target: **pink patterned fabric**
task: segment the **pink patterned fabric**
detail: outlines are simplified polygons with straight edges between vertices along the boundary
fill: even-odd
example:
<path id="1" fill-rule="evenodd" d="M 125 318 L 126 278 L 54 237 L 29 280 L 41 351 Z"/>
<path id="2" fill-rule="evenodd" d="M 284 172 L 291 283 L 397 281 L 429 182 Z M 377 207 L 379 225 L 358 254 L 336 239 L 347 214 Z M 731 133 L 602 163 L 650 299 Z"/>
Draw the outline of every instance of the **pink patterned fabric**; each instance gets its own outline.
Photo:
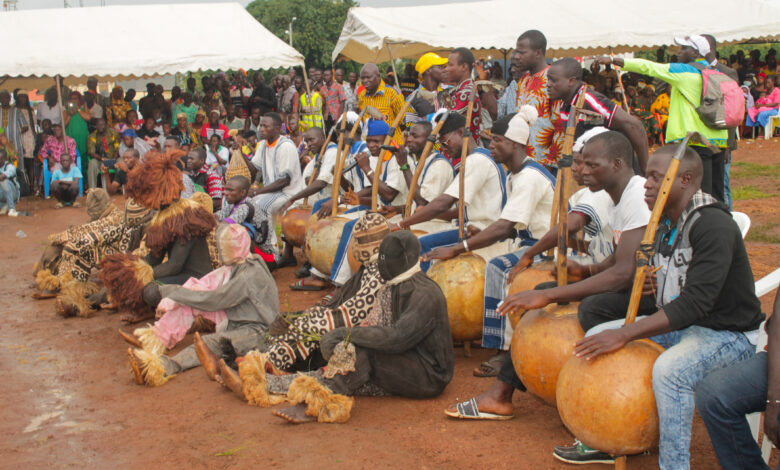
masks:
<path id="1" fill-rule="evenodd" d="M 764 98 L 760 98 L 755 102 L 756 106 L 747 110 L 749 116 L 754 122 L 759 113 L 770 110 L 777 109 L 777 106 L 773 107 L 759 107 L 759 105 L 770 103 L 780 103 L 780 87 L 775 87 L 772 92 L 765 97 Z"/>
<path id="2" fill-rule="evenodd" d="M 164 309 L 166 312 L 160 320 L 156 321 L 153 327 L 153 332 L 162 342 L 167 349 L 171 349 L 185 337 L 195 319 L 199 315 L 212 321 L 217 325 L 226 320 L 226 315 L 224 311 L 206 312 L 179 304 L 165 297 L 158 305 L 158 309 Z M 231 271 L 232 266 L 223 266 L 207 274 L 199 279 L 192 277 L 183 284 L 185 288 L 202 291 L 215 290 L 226 282 Z"/>

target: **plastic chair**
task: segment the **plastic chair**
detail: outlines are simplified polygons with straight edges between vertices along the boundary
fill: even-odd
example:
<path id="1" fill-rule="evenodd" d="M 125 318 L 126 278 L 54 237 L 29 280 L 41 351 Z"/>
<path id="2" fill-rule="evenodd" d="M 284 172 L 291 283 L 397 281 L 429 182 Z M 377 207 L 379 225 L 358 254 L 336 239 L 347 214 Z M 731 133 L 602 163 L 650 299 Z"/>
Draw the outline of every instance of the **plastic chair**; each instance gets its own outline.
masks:
<path id="1" fill-rule="evenodd" d="M 780 126 L 780 111 L 779 113 L 769 117 L 767 124 L 764 128 L 764 135 L 765 141 L 773 137 L 775 126 Z"/>
<path id="2" fill-rule="evenodd" d="M 44 159 L 43 168 L 43 175 L 44 195 L 47 200 L 50 196 L 50 189 L 51 177 L 52 175 L 47 164 L 46 159 Z M 81 164 L 81 158 L 80 154 L 77 149 L 76 154 L 76 166 L 81 170 L 82 174 L 82 178 L 79 179 L 79 197 L 83 196 L 84 175 L 84 171 Z"/>
<path id="3" fill-rule="evenodd" d="M 745 238 L 749 230 L 751 225 L 751 221 L 748 215 L 744 213 L 735 211 L 731 213 L 734 220 L 737 224 L 741 232 L 743 240 Z"/>
<path id="4" fill-rule="evenodd" d="M 762 457 L 768 464 L 773 446 L 771 441 L 761 434 L 762 429 L 762 422 L 763 413 L 753 413 L 747 416 L 747 420 L 752 433 L 754 437 L 761 447 Z M 780 267 L 755 283 L 756 296 L 760 297 L 772 291 L 780 285 Z M 763 351 L 767 344 L 768 338 L 765 329 L 765 322 L 763 322 L 759 328 L 759 337 L 757 343 L 757 351 Z M 762 439 L 759 439 L 760 433 Z"/>

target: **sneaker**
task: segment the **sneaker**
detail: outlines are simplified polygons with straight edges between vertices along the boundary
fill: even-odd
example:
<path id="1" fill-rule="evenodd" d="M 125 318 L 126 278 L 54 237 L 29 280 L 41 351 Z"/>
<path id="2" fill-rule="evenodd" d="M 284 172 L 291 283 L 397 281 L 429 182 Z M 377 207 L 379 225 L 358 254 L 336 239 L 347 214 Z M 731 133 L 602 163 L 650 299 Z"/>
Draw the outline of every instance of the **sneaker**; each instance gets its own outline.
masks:
<path id="1" fill-rule="evenodd" d="M 17 211 L 15 209 L 12 209 L 8 210 L 8 216 L 12 217 L 16 217 L 19 215 Z"/>
<path id="2" fill-rule="evenodd" d="M 592 449 L 577 439 L 571 446 L 555 446 L 553 456 L 561 461 L 572 464 L 589 464 L 593 463 L 614 464 L 615 459 L 607 453 Z"/>
<path id="3" fill-rule="evenodd" d="M 63 203 L 59 202 L 55 205 L 55 208 L 60 209 L 64 207 Z"/>
<path id="4" fill-rule="evenodd" d="M 81 207 L 81 204 L 78 202 L 74 202 L 72 205 L 72 207 L 77 208 Z"/>

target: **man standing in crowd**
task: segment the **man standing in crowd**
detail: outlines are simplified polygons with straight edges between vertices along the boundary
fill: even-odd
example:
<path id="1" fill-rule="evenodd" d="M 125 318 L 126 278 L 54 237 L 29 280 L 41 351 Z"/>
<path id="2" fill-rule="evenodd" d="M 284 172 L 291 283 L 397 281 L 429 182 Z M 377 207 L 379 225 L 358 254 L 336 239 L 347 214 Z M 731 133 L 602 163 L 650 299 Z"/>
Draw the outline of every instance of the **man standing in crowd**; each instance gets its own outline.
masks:
<path id="1" fill-rule="evenodd" d="M 348 76 L 348 81 L 344 81 L 344 73 L 343 69 L 336 69 L 335 77 L 337 82 L 341 85 L 345 95 L 345 107 L 347 111 L 358 111 L 357 88 L 357 73 L 351 71 Z"/>
<path id="2" fill-rule="evenodd" d="M 470 50 L 461 47 L 453 50 L 449 57 L 446 67 L 447 81 L 454 85 L 443 94 L 444 106 L 453 111 L 466 115 L 469 102 L 474 86 L 472 75 L 475 59 Z M 482 106 L 478 93 L 474 96 L 474 102 L 470 124 L 471 135 L 478 146 L 481 142 L 480 138 Z"/>
<path id="3" fill-rule="evenodd" d="M 62 122 L 62 109 L 59 103 L 56 88 L 50 87 L 44 92 L 44 101 L 37 106 L 35 115 L 39 126 L 43 120 L 48 119 L 52 125 L 60 125 Z"/>
<path id="4" fill-rule="evenodd" d="M 386 86 L 384 81 L 381 79 L 378 67 L 372 63 L 368 63 L 363 66 L 360 75 L 361 82 L 364 88 L 358 95 L 359 109 L 362 111 L 367 106 L 371 106 L 379 111 L 384 117 L 385 122 L 391 125 L 405 104 L 401 94 L 393 88 Z M 403 142 L 403 136 L 399 125 L 395 130 L 393 140 L 400 146 Z"/>
<path id="5" fill-rule="evenodd" d="M 663 80 L 671 85 L 669 115 L 666 130 L 665 143 L 679 142 L 689 131 L 697 131 L 706 138 L 713 146 L 718 147 L 718 151 L 699 145 L 692 146 L 702 159 L 703 171 L 701 189 L 720 201 L 724 200 L 724 150 L 727 146 L 728 134 L 727 129 L 714 129 L 703 123 L 696 110 L 700 102 L 703 83 L 701 72 L 694 64 L 704 67 L 710 65 L 703 57 L 710 53 L 710 44 L 703 36 L 696 35 L 683 38 L 675 38 L 675 42 L 681 47 L 678 57 L 679 63 L 659 64 L 644 59 L 600 57 L 599 62 L 603 64 L 613 63 L 627 71 L 645 75 Z"/>
<path id="6" fill-rule="evenodd" d="M 98 81 L 96 77 L 90 77 L 87 81 L 87 90 L 84 94 L 90 94 L 94 98 L 94 102 L 103 109 L 105 108 L 107 99 L 101 94 L 97 91 Z"/>
<path id="7" fill-rule="evenodd" d="M 320 88 L 320 93 L 324 99 L 324 114 L 325 132 L 328 132 L 333 125 L 339 118 L 343 111 L 346 100 L 346 96 L 341 86 L 333 80 L 333 75 L 331 69 L 326 69 L 323 73 L 323 82 Z"/>
<path id="8" fill-rule="evenodd" d="M 174 128 L 178 126 L 178 115 L 183 112 L 186 116 L 186 120 L 187 124 L 192 124 L 195 120 L 195 116 L 199 108 L 193 101 L 193 95 L 188 91 L 183 93 L 181 98 L 182 102 L 174 106 L 173 124 Z"/>
<path id="9" fill-rule="evenodd" d="M 258 105 L 262 115 L 275 110 L 275 93 L 273 89 L 265 84 L 265 80 L 261 71 L 257 71 L 253 77 L 254 87 L 252 94 L 250 97 L 250 102 L 254 105 Z"/>
<path id="10" fill-rule="evenodd" d="M 144 97 L 139 100 L 138 106 L 140 113 L 144 118 L 152 115 L 155 108 L 156 85 L 150 82 L 146 84 L 147 93 Z"/>
<path id="11" fill-rule="evenodd" d="M 562 150 L 564 127 L 556 128 L 555 124 L 558 120 L 560 102 L 554 102 L 550 97 L 547 85 L 548 64 L 545 57 L 547 43 L 545 35 L 537 30 L 528 30 L 519 36 L 513 56 L 516 66 L 523 75 L 519 80 L 517 85 L 516 110 L 526 104 L 534 106 L 538 113 L 538 118 L 532 127 L 529 142 L 528 154 L 538 162 L 543 164 L 555 174 L 557 170 L 557 161 Z"/>
<path id="12" fill-rule="evenodd" d="M 89 136 L 87 140 L 87 151 L 90 158 L 87 170 L 88 187 L 93 188 L 97 187 L 97 179 L 105 160 L 115 160 L 120 143 L 120 138 L 114 129 L 107 127 L 105 119 L 99 118 L 96 122 L 96 128 Z M 103 179 L 105 187 L 106 179 Z"/>
<path id="13" fill-rule="evenodd" d="M 22 110 L 10 105 L 11 97 L 10 93 L 6 90 L 0 91 L 0 127 L 5 130 L 5 133 L 18 157 L 24 154 L 21 135 L 27 131 L 29 124 Z"/>
<path id="14" fill-rule="evenodd" d="M 414 121 L 425 120 L 428 116 L 437 111 L 443 105 L 440 96 L 442 89 L 441 85 L 442 81 L 443 67 L 448 61 L 435 53 L 429 52 L 420 57 L 415 65 L 415 70 L 419 75 L 421 80 L 419 89 L 423 91 L 412 98 L 410 105 L 410 109 L 407 113 L 407 121 Z"/>

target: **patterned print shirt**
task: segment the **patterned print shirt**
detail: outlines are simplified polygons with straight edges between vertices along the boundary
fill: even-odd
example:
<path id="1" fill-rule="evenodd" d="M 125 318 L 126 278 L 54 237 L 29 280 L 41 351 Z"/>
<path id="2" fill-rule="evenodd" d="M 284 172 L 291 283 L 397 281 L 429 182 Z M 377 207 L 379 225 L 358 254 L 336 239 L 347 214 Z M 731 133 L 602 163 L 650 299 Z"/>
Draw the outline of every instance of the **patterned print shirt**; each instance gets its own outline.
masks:
<path id="1" fill-rule="evenodd" d="M 535 74 L 525 74 L 519 81 L 517 87 L 516 110 L 525 105 L 530 105 L 536 107 L 538 114 L 538 118 L 535 124 L 531 127 L 527 154 L 542 164 L 552 167 L 557 167 L 557 161 L 561 154 L 565 129 L 565 122 L 562 126 L 559 116 L 561 101 L 551 101 L 547 89 L 547 75 L 548 67 Z"/>

